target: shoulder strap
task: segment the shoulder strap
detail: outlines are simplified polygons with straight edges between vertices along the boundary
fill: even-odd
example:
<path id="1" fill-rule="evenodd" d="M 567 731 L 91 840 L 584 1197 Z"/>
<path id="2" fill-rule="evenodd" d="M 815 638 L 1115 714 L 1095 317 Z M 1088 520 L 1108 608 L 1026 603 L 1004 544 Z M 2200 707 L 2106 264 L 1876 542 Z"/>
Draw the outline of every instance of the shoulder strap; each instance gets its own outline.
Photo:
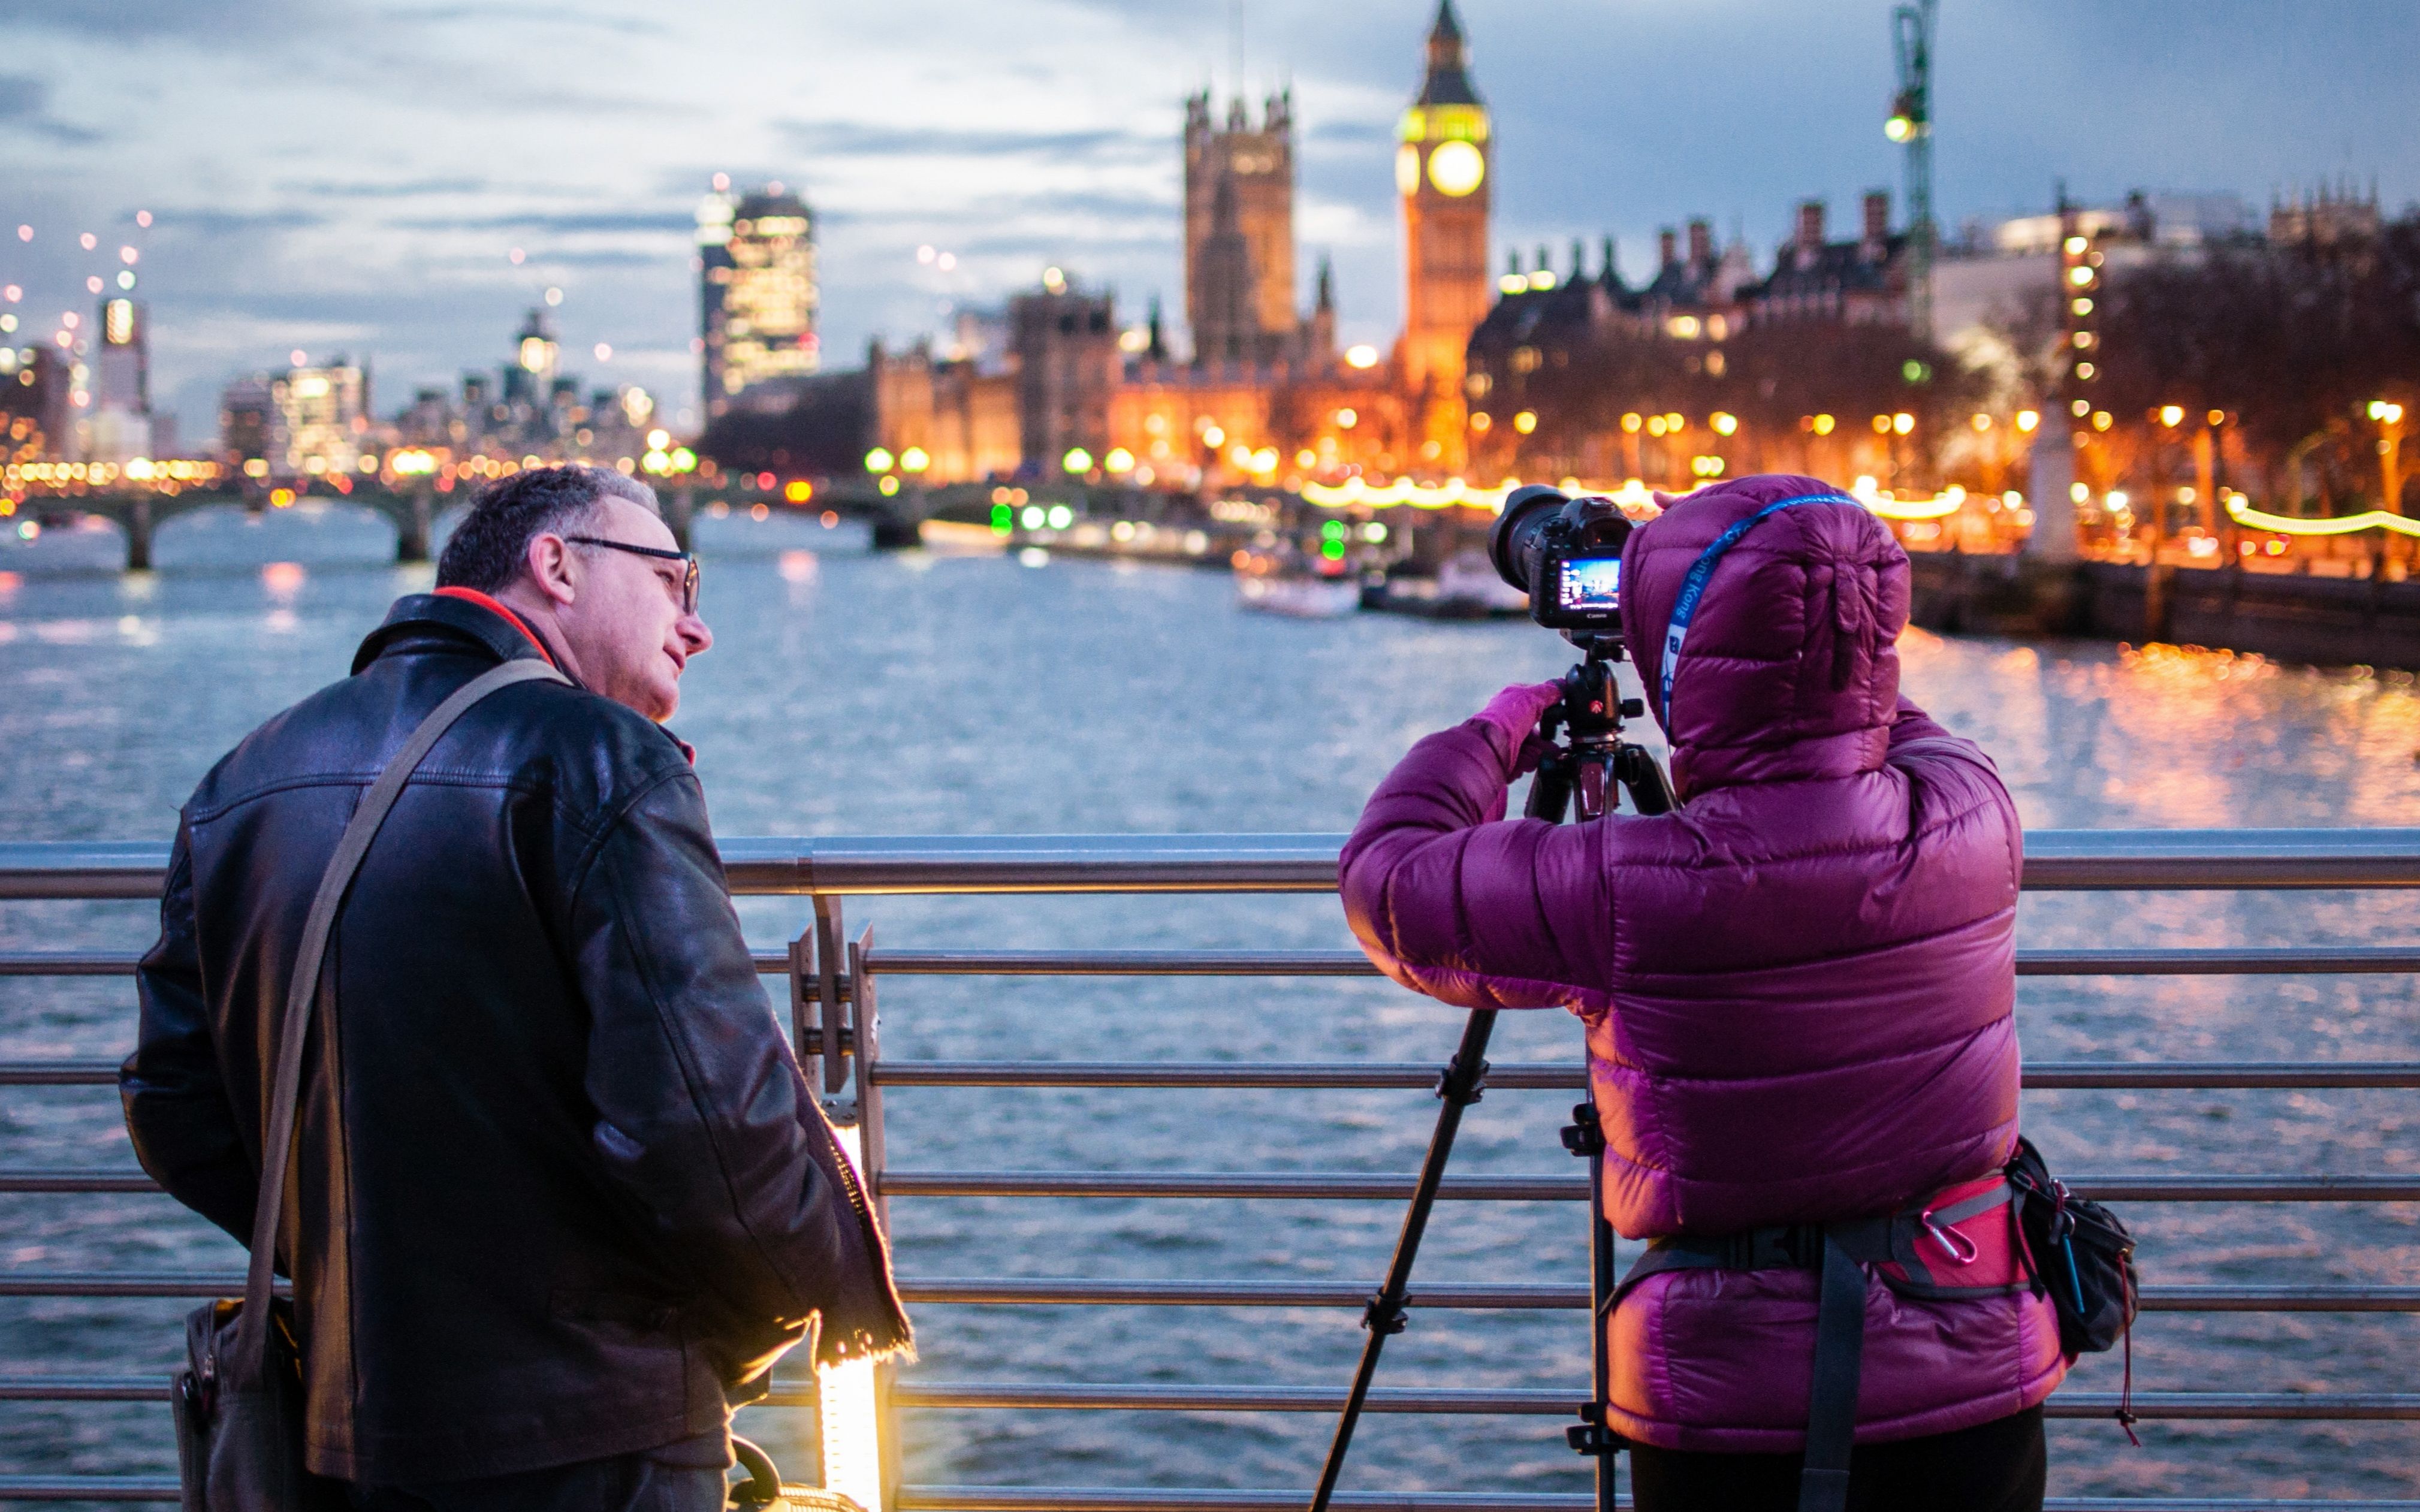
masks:
<path id="1" fill-rule="evenodd" d="M 516 683 L 541 678 L 569 681 L 542 659 L 516 658 L 481 674 L 444 700 L 421 723 L 368 789 L 343 832 L 318 884 L 303 931 L 282 1018 L 243 1303 L 229 1372 L 237 1382 L 255 1382 L 263 1378 L 271 1323 L 271 1282 L 287 1175 L 293 1150 L 304 1041 L 327 945 L 343 899 L 385 817 L 425 755 L 461 715 L 489 694 Z"/>
<path id="2" fill-rule="evenodd" d="M 1847 1503 L 1857 1400 L 1861 1380 L 1867 1273 L 1838 1236 L 1826 1228 L 1820 1273 L 1817 1335 L 1814 1348 L 1808 1424 L 1802 1461 L 1798 1512 L 1844 1512 Z"/>

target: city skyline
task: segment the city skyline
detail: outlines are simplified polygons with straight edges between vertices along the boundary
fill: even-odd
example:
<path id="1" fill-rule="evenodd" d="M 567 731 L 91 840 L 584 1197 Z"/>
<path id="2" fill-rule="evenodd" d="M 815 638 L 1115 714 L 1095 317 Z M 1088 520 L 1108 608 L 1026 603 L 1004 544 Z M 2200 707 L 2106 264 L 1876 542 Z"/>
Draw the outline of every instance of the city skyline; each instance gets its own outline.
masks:
<path id="1" fill-rule="evenodd" d="M 281 365 L 290 349 L 376 360 L 382 412 L 418 387 L 497 364 L 524 309 L 563 288 L 564 366 L 589 385 L 637 383 L 694 407 L 694 208 L 717 170 L 745 187 L 781 178 L 817 217 L 825 351 L 843 363 L 875 333 L 897 340 L 938 326 L 942 304 L 998 301 L 1054 263 L 1120 292 L 1131 316 L 1156 292 L 1171 312 L 1183 308 L 1180 136 L 1187 93 L 1233 94 L 1226 18 L 1156 7 L 1026 6 L 1011 13 L 931 7 L 922 23 L 834 11 L 679 30 L 609 7 L 371 9 L 194 5 L 165 20 L 128 4 L 0 2 L 0 24 L 26 73 L 0 80 L 0 133 L 19 170 L 0 191 L 0 282 L 24 286 L 23 340 L 44 337 L 66 308 L 94 318 L 85 263 L 141 245 L 156 399 L 195 438 L 214 428 L 217 389 L 239 371 Z M 1500 249 L 1613 233 L 1633 279 L 1652 271 L 1655 228 L 1699 213 L 1769 249 L 1799 197 L 1821 194 L 1843 213 L 1864 188 L 1900 189 L 1898 154 L 1880 133 L 1890 71 L 1884 4 L 1808 16 L 1775 4 L 1518 8 L 1479 0 L 1460 8 L 1499 129 L 1496 242 Z M 2420 193 L 2420 152 L 2397 130 L 2396 33 L 2420 39 L 2420 14 L 2401 8 L 2237 5 L 2113 17 L 2082 7 L 1950 8 L 1943 21 L 1937 172 L 1943 222 L 2040 207 L 2060 177 L 2080 198 L 2107 201 L 2134 187 L 2234 192 L 2253 207 L 2339 175 L 2375 182 L 2390 214 Z M 1298 127 L 1302 255 L 1335 259 L 1340 340 L 1388 345 L 1402 323 L 1403 290 L 1390 155 L 1413 48 L 1435 8 L 1417 2 L 1337 16 L 1247 12 L 1247 94 L 1291 84 Z M 919 244 L 953 252 L 950 273 L 915 260 Z M 544 54 L 540 76 L 511 63 Z"/>

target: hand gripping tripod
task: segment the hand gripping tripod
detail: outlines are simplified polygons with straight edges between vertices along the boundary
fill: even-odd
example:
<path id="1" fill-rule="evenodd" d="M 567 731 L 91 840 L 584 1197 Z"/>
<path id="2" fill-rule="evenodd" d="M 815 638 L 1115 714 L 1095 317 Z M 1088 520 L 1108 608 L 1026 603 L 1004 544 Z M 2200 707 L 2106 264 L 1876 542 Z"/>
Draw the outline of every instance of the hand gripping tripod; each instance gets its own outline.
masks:
<path id="1" fill-rule="evenodd" d="M 1616 636 L 1581 633 L 1570 637 L 1586 657 L 1561 679 L 1564 697 L 1540 719 L 1539 734 L 1551 742 L 1559 727 L 1566 738 L 1541 762 L 1525 806 L 1526 816 L 1560 824 L 1576 795 L 1581 821 L 1602 818 L 1618 783 L 1640 815 L 1668 812 L 1675 801 L 1666 776 L 1646 748 L 1622 739 L 1621 720 L 1644 714 L 1639 701 L 1621 699 L 1614 671 L 1624 651 Z M 1442 1105 L 1386 1278 L 1364 1310 L 1368 1336 L 1312 1501 L 1311 1512 L 1327 1512 L 1387 1337 L 1404 1330 L 1410 1275 L 1466 1107 L 1481 1099 L 1487 1065 L 1483 1057 L 1497 1011 L 1484 1008 L 1471 1011 L 1454 1055 L 1435 1088 Z M 1590 1162 L 1591 1278 L 1592 1396 L 1566 1436 L 1575 1450 L 1596 1459 L 1596 1502 L 1600 1512 L 1615 1507 L 1614 1457 L 1621 1443 L 1602 1422 L 1610 1374 L 1604 1317 L 1615 1291 L 1613 1234 L 1602 1212 L 1603 1141 L 1592 1103 L 1583 1100 L 1562 1135 L 1564 1147 Z"/>

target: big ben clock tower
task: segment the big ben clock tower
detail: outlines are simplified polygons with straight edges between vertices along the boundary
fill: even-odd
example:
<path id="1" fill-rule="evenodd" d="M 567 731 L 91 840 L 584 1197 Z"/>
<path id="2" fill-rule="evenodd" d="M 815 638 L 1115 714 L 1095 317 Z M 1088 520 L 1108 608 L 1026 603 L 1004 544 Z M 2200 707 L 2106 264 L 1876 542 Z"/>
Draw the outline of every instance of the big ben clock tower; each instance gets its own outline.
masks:
<path id="1" fill-rule="evenodd" d="M 1441 449 L 1426 457 L 1451 467 L 1460 464 L 1465 356 L 1469 335 L 1488 312 L 1487 263 L 1491 153 L 1489 116 L 1467 77 L 1467 48 L 1450 0 L 1443 0 L 1427 42 L 1427 69 L 1420 94 L 1401 118 L 1396 170 L 1406 234 L 1407 304 L 1402 360 L 1408 388 L 1431 394 L 1429 436 Z"/>

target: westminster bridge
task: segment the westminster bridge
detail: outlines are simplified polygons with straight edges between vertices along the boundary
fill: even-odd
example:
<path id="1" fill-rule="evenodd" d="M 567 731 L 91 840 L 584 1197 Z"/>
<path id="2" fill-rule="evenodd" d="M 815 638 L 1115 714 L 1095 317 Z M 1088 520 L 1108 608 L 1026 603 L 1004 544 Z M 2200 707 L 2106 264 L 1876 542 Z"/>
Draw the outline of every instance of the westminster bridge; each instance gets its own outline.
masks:
<path id="1" fill-rule="evenodd" d="M 380 516 L 395 529 L 397 563 L 430 561 L 438 522 L 445 513 L 467 505 L 470 491 L 388 486 L 372 481 L 345 489 L 298 495 L 293 489 L 206 486 L 180 489 L 77 485 L 28 493 L 20 500 L 0 500 L 0 513 L 35 520 L 71 515 L 103 517 L 117 526 L 126 540 L 128 570 L 149 570 L 156 533 L 173 519 L 200 511 L 237 509 L 256 515 L 300 505 L 343 504 Z M 914 488 L 885 496 L 871 480 L 817 488 L 799 499 L 782 486 L 764 488 L 731 479 L 714 485 L 687 478 L 658 486 L 665 519 L 682 548 L 689 548 L 691 520 L 699 510 L 717 507 L 812 514 L 830 512 L 871 521 L 878 545 L 912 544 L 919 522 L 947 507 L 967 504 L 988 491 L 977 487 Z"/>

